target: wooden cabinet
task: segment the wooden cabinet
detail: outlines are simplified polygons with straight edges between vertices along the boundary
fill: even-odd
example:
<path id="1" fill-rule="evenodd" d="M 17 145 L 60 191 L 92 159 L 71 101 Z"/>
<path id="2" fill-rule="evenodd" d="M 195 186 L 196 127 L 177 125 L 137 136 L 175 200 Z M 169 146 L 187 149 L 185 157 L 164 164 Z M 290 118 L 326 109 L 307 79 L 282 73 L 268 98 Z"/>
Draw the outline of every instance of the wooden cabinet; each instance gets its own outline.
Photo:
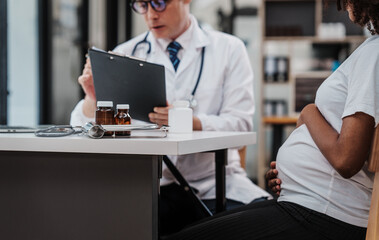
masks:
<path id="1" fill-rule="evenodd" d="M 263 143 L 259 150 L 259 183 L 262 187 L 265 181 L 263 177 L 269 165 L 270 159 L 275 159 L 271 146 L 274 141 L 279 142 L 285 139 L 274 139 L 273 131 L 274 127 L 273 123 L 263 120 L 269 118 L 284 119 L 296 117 L 304 105 L 314 101 L 315 94 L 318 87 L 348 56 L 358 46 L 366 39 L 365 30 L 350 21 L 347 12 L 338 12 L 335 2 L 329 2 L 329 7 L 324 7 L 322 0 L 264 0 L 259 10 L 262 26 L 261 68 L 262 68 L 260 109 L 262 113 L 262 119 L 259 131 L 259 141 Z M 294 128 L 294 120 L 287 124 Z M 285 133 L 276 135 L 286 137 Z M 282 129 L 286 130 L 286 125 Z"/>

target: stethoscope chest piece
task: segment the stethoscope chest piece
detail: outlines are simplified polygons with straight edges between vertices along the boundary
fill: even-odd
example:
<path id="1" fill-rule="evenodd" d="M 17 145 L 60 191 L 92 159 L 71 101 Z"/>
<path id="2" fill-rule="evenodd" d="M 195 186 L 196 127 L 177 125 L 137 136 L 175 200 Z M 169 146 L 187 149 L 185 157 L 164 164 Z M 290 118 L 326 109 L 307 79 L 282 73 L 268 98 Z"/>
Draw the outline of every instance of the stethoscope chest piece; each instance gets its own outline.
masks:
<path id="1" fill-rule="evenodd" d="M 105 130 L 102 126 L 97 124 L 93 122 L 87 122 L 82 128 L 83 132 L 89 136 L 90 138 L 99 139 L 103 137 L 105 132 Z"/>
<path id="2" fill-rule="evenodd" d="M 195 100 L 193 96 L 190 96 L 192 97 L 188 100 L 189 104 L 189 107 L 193 109 L 197 107 L 197 103 L 198 105 L 196 98 Z"/>

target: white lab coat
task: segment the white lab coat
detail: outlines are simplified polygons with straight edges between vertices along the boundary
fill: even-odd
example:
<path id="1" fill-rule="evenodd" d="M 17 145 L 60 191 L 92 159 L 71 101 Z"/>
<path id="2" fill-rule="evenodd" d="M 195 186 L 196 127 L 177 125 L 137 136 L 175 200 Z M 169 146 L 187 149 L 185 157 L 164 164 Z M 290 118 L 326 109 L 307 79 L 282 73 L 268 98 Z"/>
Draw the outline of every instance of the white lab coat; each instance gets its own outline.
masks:
<path id="1" fill-rule="evenodd" d="M 200 28 L 195 18 L 191 15 L 191 40 L 181 57 L 181 61 L 176 73 L 168 56 L 168 52 L 160 46 L 151 32 L 147 38 L 151 45 L 151 53 L 147 54 L 148 44 L 140 44 L 134 56 L 146 60 L 146 61 L 165 65 L 167 100 L 169 104 L 177 100 L 188 100 L 197 80 L 201 63 L 201 50 L 205 45 L 205 55 L 202 75 L 195 96 L 198 105 L 194 108 L 194 115 L 200 119 L 204 131 L 252 131 L 252 119 L 254 111 L 253 86 L 253 74 L 245 47 L 242 41 L 233 36 L 215 31 L 205 31 Z M 175 157 L 177 156 L 169 156 L 178 169 L 191 185 L 199 191 L 199 196 L 203 199 L 210 199 L 215 198 L 214 159 L 214 153 L 201 153 Z M 258 197 L 270 196 L 251 182 L 246 176 L 245 172 L 241 167 L 237 149 L 229 149 L 228 154 L 228 164 L 226 168 L 226 198 L 247 203 Z M 116 47 L 114 51 L 126 55 L 131 55 L 134 46 L 145 37 L 145 33 L 131 40 Z M 83 117 L 80 102 L 72 114 L 71 124 L 75 125 L 82 124 L 90 119 Z M 169 170 L 163 165 L 163 176 L 161 180 L 162 186 L 176 181 Z"/>

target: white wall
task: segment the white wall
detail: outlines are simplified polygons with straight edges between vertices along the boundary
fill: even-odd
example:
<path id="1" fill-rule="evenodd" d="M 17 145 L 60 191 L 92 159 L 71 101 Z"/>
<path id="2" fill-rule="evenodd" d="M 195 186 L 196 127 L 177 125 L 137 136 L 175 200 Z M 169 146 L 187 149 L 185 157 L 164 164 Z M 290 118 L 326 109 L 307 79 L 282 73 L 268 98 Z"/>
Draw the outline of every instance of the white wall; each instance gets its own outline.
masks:
<path id="1" fill-rule="evenodd" d="M 148 29 L 145 23 L 143 16 L 132 11 L 132 37 L 138 36 L 140 34 L 148 30 Z"/>
<path id="2" fill-rule="evenodd" d="M 37 0 L 9 0 L 8 3 L 8 88 L 10 92 L 8 99 L 8 125 L 34 125 L 38 123 L 38 39 L 38 32 Z"/>

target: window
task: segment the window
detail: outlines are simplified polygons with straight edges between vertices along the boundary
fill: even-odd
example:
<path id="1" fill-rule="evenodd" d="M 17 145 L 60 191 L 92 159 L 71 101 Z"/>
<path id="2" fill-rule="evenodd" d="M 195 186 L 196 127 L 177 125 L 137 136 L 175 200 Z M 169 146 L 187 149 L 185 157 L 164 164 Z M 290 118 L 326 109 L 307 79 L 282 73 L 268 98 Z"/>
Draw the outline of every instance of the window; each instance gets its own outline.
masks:
<path id="1" fill-rule="evenodd" d="M 7 122 L 7 66 L 7 0 L 0 0 L 0 124 L 6 124 Z"/>
<path id="2" fill-rule="evenodd" d="M 34 125 L 38 123 L 38 41 L 38 27 L 37 0 L 7 0 L 7 19 L 8 27 L 7 32 L 8 38 L 7 50 L 8 80 L 7 85 L 9 93 L 7 100 L 8 113 L 7 116 L 7 123 L 10 125 Z"/>

